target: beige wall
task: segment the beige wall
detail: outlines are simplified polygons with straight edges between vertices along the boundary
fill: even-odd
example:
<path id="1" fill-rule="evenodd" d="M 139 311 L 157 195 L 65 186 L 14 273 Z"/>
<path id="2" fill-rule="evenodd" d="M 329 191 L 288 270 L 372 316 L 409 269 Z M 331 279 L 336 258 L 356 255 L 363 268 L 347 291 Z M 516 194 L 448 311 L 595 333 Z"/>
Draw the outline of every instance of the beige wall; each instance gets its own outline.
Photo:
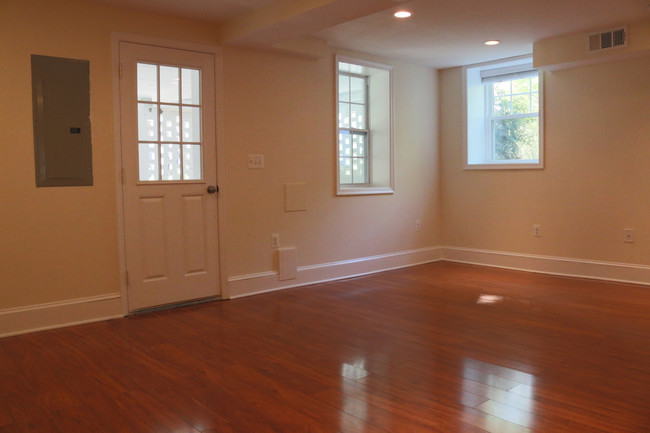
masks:
<path id="1" fill-rule="evenodd" d="M 275 267 L 271 241 L 271 233 L 280 233 L 282 246 L 298 247 L 298 265 L 312 265 L 437 245 L 439 239 L 436 128 L 437 108 L 436 99 L 437 85 L 435 72 L 427 68 L 394 63 L 395 93 L 395 127 L 396 193 L 392 195 L 335 197 L 335 154 L 333 56 L 318 61 L 295 57 L 281 57 L 261 52 L 230 48 L 224 54 L 225 137 L 228 165 L 227 170 L 228 256 L 229 274 L 235 276 L 271 270 Z M 307 183 L 307 210 L 303 212 L 284 212 L 284 183 Z M 247 164 L 248 153 L 265 155 L 264 170 L 248 170 Z M 414 230 L 416 219 L 422 219 L 423 231 L 417 234 Z"/>
<path id="2" fill-rule="evenodd" d="M 211 25 L 110 8 L 99 4 L 70 0 L 3 0 L 0 4 L 0 84 L 2 147 L 0 209 L 0 309 L 33 305 L 120 292 L 111 52 L 111 32 L 122 32 L 211 45 L 217 38 L 217 29 Z M 230 48 L 224 54 L 223 148 L 228 172 L 219 174 L 224 186 L 221 202 L 226 208 L 228 272 L 230 276 L 274 270 L 275 266 L 270 240 L 271 233 L 280 233 L 283 246 L 297 246 L 299 266 L 439 245 L 436 73 L 427 68 L 396 64 L 396 194 L 388 196 L 338 198 L 334 196 L 333 59 L 315 60 Z M 31 96 L 30 53 L 90 60 L 91 74 L 91 110 L 94 183 L 93 187 L 35 188 L 34 176 Z M 308 187 L 307 212 L 287 213 L 283 212 L 283 185 L 287 182 L 306 182 Z M 265 170 L 247 170 L 248 153 L 263 153 L 267 164 Z M 414 220 L 422 219 L 423 231 L 415 234 Z"/>
<path id="3" fill-rule="evenodd" d="M 111 52 L 111 31 L 141 33 L 153 36 L 209 43 L 215 32 L 211 26 L 113 9 L 87 2 L 38 0 L 3 0 L 0 4 L 0 63 L 0 94 L 2 145 L 3 158 L 0 163 L 0 239 L 0 309 L 114 293 L 120 292 L 119 280 L 115 162 Z M 35 188 L 31 87 L 30 54 L 46 55 L 90 60 L 91 73 L 91 116 L 94 187 Z"/>
<path id="4" fill-rule="evenodd" d="M 463 138 L 461 72 L 459 68 L 440 71 L 440 107 L 441 182 L 444 241 L 446 245 L 490 250 L 639 264 L 647 264 L 650 260 L 650 148 L 650 57 L 551 72 L 545 74 L 545 142 L 545 168 L 541 170 L 463 170 L 462 156 Z M 636 243 L 623 243 L 623 228 L 636 229 Z M 543 236 L 537 239 L 532 236 L 532 224 L 541 224 Z"/>

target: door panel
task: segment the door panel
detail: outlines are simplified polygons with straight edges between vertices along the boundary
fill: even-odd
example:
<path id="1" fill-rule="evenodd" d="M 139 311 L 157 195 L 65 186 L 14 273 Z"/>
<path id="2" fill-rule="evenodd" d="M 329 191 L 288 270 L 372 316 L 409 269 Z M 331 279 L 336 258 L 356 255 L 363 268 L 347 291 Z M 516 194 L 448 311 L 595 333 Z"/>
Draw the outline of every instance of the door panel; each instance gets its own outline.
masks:
<path id="1" fill-rule="evenodd" d="M 130 311 L 168 304 L 219 296 L 217 195 L 207 193 L 208 186 L 216 184 L 216 153 L 214 71 L 214 55 L 127 43 L 120 43 L 120 60 L 122 71 L 120 86 L 121 128 L 126 259 L 129 279 L 128 300 Z"/>
<path id="2" fill-rule="evenodd" d="M 167 267 L 165 257 L 165 249 L 163 238 L 160 234 L 165 232 L 165 228 L 164 220 L 165 216 L 164 207 L 164 197 L 139 197 L 140 201 L 140 207 L 138 215 L 139 221 L 140 239 L 142 263 L 143 268 L 142 273 L 142 277 L 144 281 L 163 278 L 167 277 Z"/>
<path id="3" fill-rule="evenodd" d="M 183 221 L 184 241 L 186 264 L 185 274 L 206 272 L 206 266 L 205 223 L 204 213 L 203 196 L 183 196 Z"/>

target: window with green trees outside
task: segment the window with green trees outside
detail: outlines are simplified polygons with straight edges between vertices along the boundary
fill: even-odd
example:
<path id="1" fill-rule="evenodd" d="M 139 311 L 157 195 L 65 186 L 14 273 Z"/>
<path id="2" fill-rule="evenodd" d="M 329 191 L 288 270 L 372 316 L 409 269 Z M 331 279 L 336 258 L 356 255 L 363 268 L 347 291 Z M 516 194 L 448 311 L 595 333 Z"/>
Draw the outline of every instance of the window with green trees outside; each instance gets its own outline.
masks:
<path id="1" fill-rule="evenodd" d="M 466 116 L 466 168 L 543 168 L 543 128 L 542 77 L 540 72 L 532 67 L 532 60 L 528 57 L 524 57 L 464 67 Z"/>

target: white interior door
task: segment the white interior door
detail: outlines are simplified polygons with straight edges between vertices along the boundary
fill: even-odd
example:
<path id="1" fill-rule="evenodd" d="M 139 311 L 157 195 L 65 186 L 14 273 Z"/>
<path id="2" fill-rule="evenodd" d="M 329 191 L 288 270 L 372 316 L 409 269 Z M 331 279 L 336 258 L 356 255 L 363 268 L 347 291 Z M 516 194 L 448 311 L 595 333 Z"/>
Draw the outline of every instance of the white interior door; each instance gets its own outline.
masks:
<path id="1" fill-rule="evenodd" d="M 120 42 L 120 105 L 126 259 L 128 276 L 128 304 L 131 311 L 163 305 L 219 296 L 218 233 L 216 181 L 215 86 L 214 55 L 210 54 Z"/>

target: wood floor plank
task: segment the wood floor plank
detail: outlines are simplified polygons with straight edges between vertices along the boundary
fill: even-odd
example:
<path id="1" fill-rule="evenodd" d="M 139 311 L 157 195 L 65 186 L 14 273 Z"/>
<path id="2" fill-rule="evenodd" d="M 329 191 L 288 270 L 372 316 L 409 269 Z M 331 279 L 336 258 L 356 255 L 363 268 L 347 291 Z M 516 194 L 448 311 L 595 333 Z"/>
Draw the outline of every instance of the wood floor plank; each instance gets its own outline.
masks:
<path id="1" fill-rule="evenodd" d="M 186 433 L 400 433 L 638 433 L 650 431 L 650 288 L 632 285 L 552 276 L 441 262 L 240 299 L 134 316 L 117 320 L 0 339 L 0 432 L 107 433 L 153 432 Z"/>

